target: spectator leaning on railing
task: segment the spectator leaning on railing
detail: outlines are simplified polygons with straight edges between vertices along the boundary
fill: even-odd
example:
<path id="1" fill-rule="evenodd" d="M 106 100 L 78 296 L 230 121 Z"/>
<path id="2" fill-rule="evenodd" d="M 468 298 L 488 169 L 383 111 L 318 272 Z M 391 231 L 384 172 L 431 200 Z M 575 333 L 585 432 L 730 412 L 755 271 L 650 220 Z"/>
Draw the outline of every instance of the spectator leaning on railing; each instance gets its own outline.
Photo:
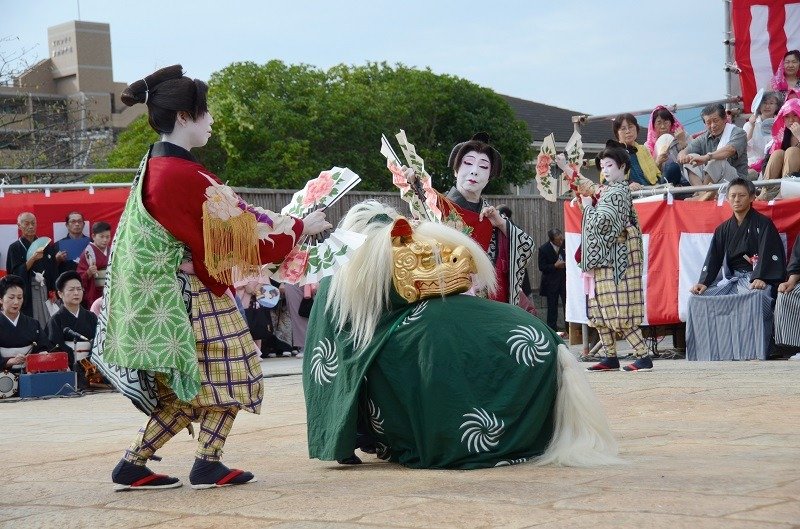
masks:
<path id="1" fill-rule="evenodd" d="M 800 176 L 800 99 L 792 99 L 785 102 L 775 119 L 772 128 L 772 145 L 764 173 L 765 179 L 776 179 L 794 175 Z M 764 188 L 758 198 L 762 200 L 770 200 L 776 197 L 780 189 L 779 185 L 768 188 Z"/>
<path id="2" fill-rule="evenodd" d="M 784 100 L 800 97 L 800 50 L 790 50 L 785 55 L 778 69 L 773 77 L 771 85 L 772 89 L 780 93 Z"/>
<path id="3" fill-rule="evenodd" d="M 782 99 L 777 92 L 768 92 L 763 95 L 759 104 L 752 109 L 753 113 L 743 127 L 747 137 L 747 150 L 749 174 L 754 181 L 763 168 L 767 147 L 772 137 L 771 128 L 778 110 L 781 106 Z"/>
<path id="4" fill-rule="evenodd" d="M 628 183 L 633 192 L 643 187 L 657 185 L 661 179 L 661 174 L 648 149 L 640 145 L 636 142 L 640 129 L 636 117 L 629 113 L 618 115 L 614 120 L 612 128 L 615 139 L 624 144 L 630 156 L 630 168 L 628 178 Z"/>
<path id="5" fill-rule="evenodd" d="M 740 128 L 726 121 L 726 113 L 724 107 L 720 104 L 711 104 L 702 109 L 701 115 L 707 128 L 705 132 L 693 140 L 678 154 L 678 162 L 701 168 L 702 178 L 691 171 L 687 171 L 691 185 L 700 185 L 715 184 L 724 180 L 729 182 L 738 177 L 746 178 L 748 173 L 747 160 L 747 140 L 745 132 Z M 699 194 L 689 199 L 704 200 L 712 198 L 716 194 L 712 191 Z"/>
<path id="6" fill-rule="evenodd" d="M 684 184 L 680 165 L 677 162 L 678 152 L 687 146 L 687 135 L 682 125 L 675 115 L 664 106 L 657 106 L 653 111 L 649 120 L 646 146 L 655 160 L 656 165 L 668 182 L 676 187 Z"/>

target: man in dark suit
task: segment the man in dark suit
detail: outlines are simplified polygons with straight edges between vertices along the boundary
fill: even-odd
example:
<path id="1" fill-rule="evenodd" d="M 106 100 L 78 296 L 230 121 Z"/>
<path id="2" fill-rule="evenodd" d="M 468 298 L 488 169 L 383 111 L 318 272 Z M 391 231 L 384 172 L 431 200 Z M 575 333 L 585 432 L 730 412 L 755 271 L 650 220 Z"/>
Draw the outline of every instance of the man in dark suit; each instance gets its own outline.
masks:
<path id="1" fill-rule="evenodd" d="M 547 324 L 557 332 L 558 308 L 559 296 L 565 304 L 566 298 L 566 270 L 564 240 L 563 232 L 556 228 L 548 230 L 549 241 L 539 248 L 538 257 L 538 266 L 542 274 L 540 289 L 540 295 L 547 299 Z"/>

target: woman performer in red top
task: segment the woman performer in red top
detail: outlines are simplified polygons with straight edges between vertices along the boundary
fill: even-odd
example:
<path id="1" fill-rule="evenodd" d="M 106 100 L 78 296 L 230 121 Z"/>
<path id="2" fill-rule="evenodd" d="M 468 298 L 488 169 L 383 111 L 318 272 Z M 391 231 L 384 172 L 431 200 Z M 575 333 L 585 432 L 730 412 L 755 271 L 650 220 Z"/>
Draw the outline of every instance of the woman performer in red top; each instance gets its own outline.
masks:
<path id="1" fill-rule="evenodd" d="M 199 421 L 198 445 L 189 479 L 193 488 L 210 488 L 256 481 L 252 473 L 228 468 L 220 460 L 224 443 L 239 409 L 259 414 L 264 391 L 258 353 L 243 318 L 229 293 L 235 273 L 248 273 L 267 263 L 282 261 L 303 234 L 314 235 L 332 227 L 318 211 L 307 216 L 304 221 L 248 205 L 194 158 L 189 150 L 206 145 L 214 124 L 206 102 L 207 84 L 184 76 L 180 64 L 162 69 L 129 86 L 121 95 L 125 105 L 147 104 L 150 125 L 162 138 L 150 148 L 136 178 L 114 240 L 96 339 L 98 354 L 108 365 L 144 373 L 154 373 L 156 401 L 148 420 L 111 474 L 116 490 L 173 488 L 182 485 L 177 478 L 152 473 L 145 464 L 164 443 L 181 430 Z"/>

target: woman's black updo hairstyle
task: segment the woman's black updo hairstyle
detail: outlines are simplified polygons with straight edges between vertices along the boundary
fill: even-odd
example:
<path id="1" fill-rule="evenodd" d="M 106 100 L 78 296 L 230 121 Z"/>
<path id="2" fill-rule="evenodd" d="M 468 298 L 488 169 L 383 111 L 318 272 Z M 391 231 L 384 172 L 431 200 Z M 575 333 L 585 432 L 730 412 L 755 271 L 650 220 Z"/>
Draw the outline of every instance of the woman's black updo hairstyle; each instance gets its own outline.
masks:
<path id="1" fill-rule="evenodd" d="M 25 285 L 24 281 L 21 277 L 11 274 L 9 274 L 0 279 L 0 298 L 4 297 L 7 292 L 10 288 L 17 287 L 25 291 Z"/>
<path id="2" fill-rule="evenodd" d="M 173 131 L 178 111 L 187 112 L 194 121 L 208 112 L 207 103 L 207 95 L 208 87 L 205 82 L 184 76 L 182 66 L 178 64 L 160 69 L 144 78 L 133 83 L 125 89 L 121 95 L 121 101 L 129 107 L 140 103 L 148 105 L 148 120 L 151 127 L 160 134 L 167 134 Z"/>
<path id="3" fill-rule="evenodd" d="M 605 145 L 605 148 L 599 153 L 595 159 L 596 169 L 601 170 L 600 163 L 603 158 L 609 158 L 615 161 L 619 167 L 626 174 L 629 172 L 631 164 L 630 159 L 630 155 L 625 144 L 614 140 L 608 140 Z"/>

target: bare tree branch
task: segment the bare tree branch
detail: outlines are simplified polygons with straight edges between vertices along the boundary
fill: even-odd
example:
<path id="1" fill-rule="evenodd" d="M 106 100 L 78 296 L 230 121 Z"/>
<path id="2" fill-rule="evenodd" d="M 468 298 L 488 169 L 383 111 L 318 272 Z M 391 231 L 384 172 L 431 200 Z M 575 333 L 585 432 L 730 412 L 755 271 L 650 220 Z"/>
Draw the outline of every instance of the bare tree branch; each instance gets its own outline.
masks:
<path id="1" fill-rule="evenodd" d="M 22 47 L 17 36 L 0 37 L 0 86 L 17 86 L 20 90 L 19 94 L 0 96 L 0 166 L 12 168 L 81 168 L 93 166 L 96 158 L 100 158 L 113 143 L 113 132 L 108 128 L 109 124 L 93 117 L 85 100 L 39 97 L 24 92 L 25 87 L 19 87 L 18 77 L 31 68 L 30 55 L 34 47 Z M 82 179 L 80 175 L 69 176 L 48 174 L 44 171 L 40 176 L 30 179 L 38 183 L 70 182 Z M 11 177 L 12 183 L 22 182 L 22 176 Z"/>

